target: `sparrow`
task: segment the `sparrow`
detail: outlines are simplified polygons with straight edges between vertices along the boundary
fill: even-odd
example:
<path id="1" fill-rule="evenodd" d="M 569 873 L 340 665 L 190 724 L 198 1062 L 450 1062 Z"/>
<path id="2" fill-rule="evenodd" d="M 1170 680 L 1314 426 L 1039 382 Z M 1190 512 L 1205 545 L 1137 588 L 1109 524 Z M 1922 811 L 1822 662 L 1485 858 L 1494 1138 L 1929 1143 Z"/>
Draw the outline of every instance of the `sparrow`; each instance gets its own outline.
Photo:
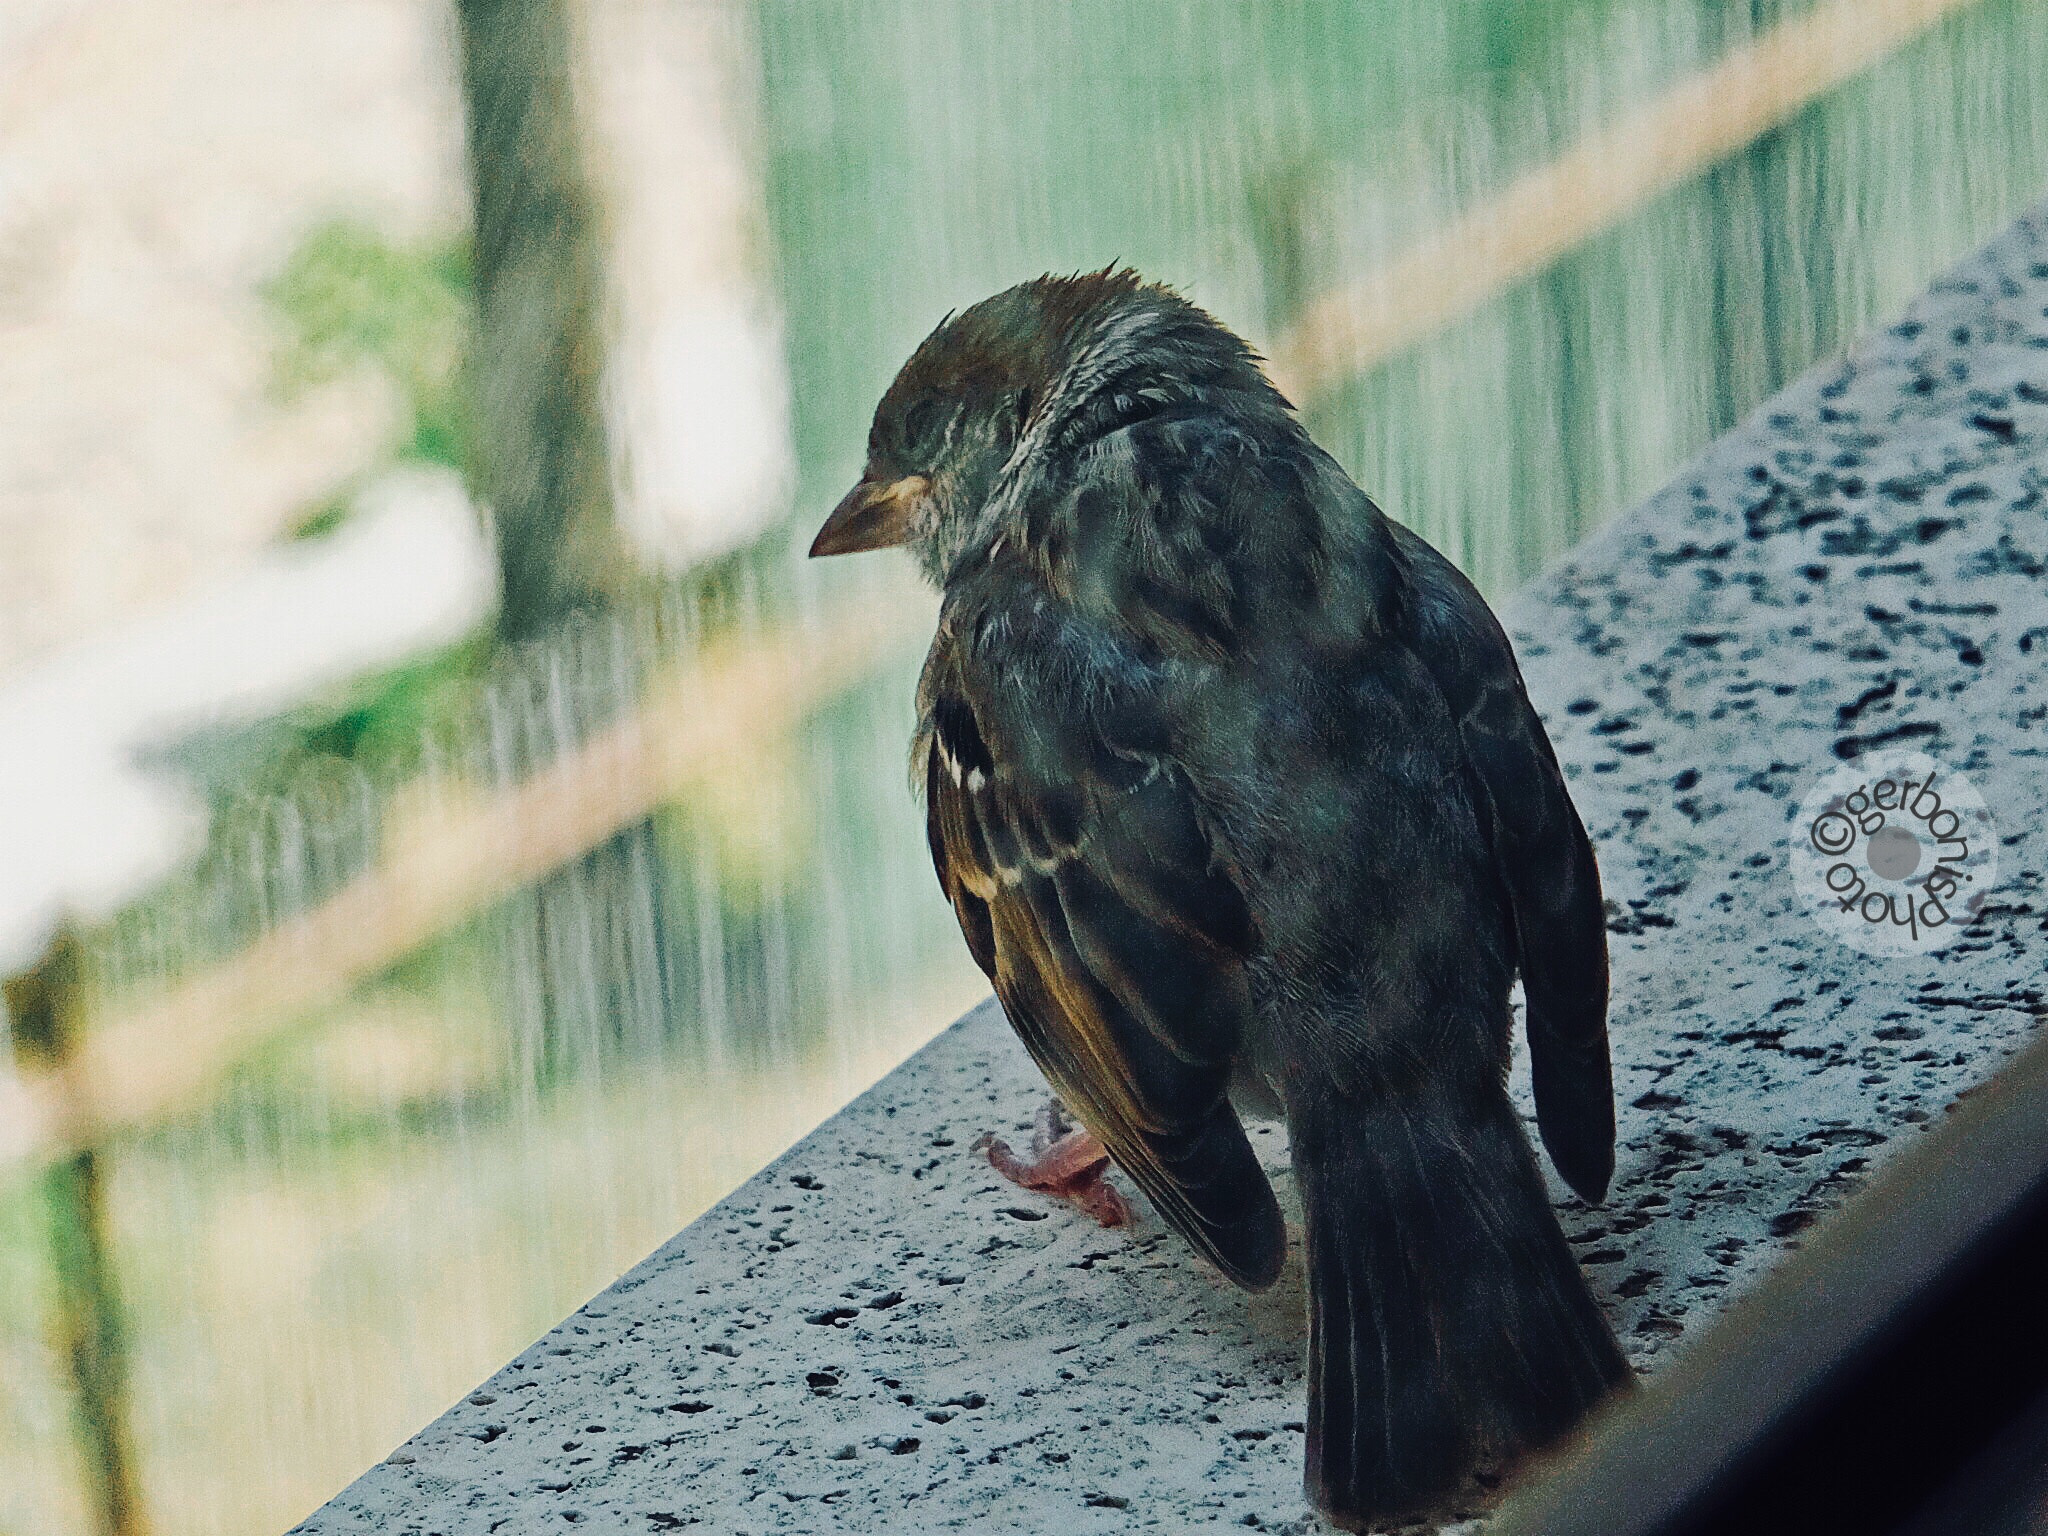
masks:
<path id="1" fill-rule="evenodd" d="M 939 881 L 1010 1022 L 1081 1131 L 1041 1147 L 1037 1164 L 988 1148 L 1010 1177 L 1091 1200 L 1090 1174 L 1113 1161 L 1200 1256 L 1248 1291 L 1272 1285 L 1284 1264 L 1287 1228 L 1241 1116 L 1283 1117 L 1304 1214 L 1308 1297 L 1306 1494 L 1334 1523 L 1352 1529 L 1441 1507 L 1472 1474 L 1558 1440 L 1630 1371 L 1566 1243 L 1508 1089 L 1514 980 L 1521 977 L 1539 1134 L 1558 1173 L 1589 1204 L 1604 1197 L 1615 1155 L 1605 927 L 1597 863 L 1505 634 L 1477 591 L 1445 557 L 1383 512 L 1310 437 L 1245 341 L 1170 288 L 1112 269 L 1026 281 L 943 320 L 904 363 L 875 410 L 864 474 L 816 534 L 812 556 L 903 547 L 943 597 L 918 693 L 913 762 Z"/>

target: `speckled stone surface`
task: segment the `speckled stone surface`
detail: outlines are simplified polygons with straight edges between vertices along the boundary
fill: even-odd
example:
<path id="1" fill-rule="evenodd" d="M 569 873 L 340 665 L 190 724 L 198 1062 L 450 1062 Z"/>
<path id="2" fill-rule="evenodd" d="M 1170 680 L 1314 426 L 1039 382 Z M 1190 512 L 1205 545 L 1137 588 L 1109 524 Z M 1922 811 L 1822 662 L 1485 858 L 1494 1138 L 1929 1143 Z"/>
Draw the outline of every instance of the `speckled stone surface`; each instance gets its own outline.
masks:
<path id="1" fill-rule="evenodd" d="M 1611 901 L 1621 1171 L 1605 1209 L 1562 1206 L 1566 1227 L 1633 1356 L 1651 1371 L 1878 1162 L 2024 1041 L 2044 1011 L 2042 894 L 2048 635 L 2048 219 L 2013 228 L 1855 354 L 1802 380 L 1510 607 L 1510 623 L 1601 855 Z M 1299 1263 L 1271 1293 L 1249 1300 L 1197 1265 L 1149 1213 L 1134 1231 L 1111 1231 L 1000 1182 L 968 1148 L 982 1130 L 1026 1127 L 1043 1093 L 992 1004 L 977 1011 L 522 1355 L 299 1528 L 308 1533 L 659 1532 L 1111 1532 L 1218 1525 L 1304 1531 Z M 1800 908 L 1787 867 L 1792 807 L 1830 767 L 1903 741 L 1970 775 L 1996 818 L 2003 878 L 1972 926 L 1934 956 L 1876 959 L 1826 939 Z M 1261 1144 L 1285 1168 L 1279 1131 Z"/>

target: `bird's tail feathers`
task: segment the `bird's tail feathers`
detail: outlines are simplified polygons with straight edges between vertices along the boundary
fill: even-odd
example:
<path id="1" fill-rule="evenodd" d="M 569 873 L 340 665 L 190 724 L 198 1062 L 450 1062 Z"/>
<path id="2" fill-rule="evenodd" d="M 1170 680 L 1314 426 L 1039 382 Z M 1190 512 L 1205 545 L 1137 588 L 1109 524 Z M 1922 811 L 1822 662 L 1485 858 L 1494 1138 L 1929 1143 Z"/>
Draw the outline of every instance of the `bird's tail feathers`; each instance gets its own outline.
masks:
<path id="1" fill-rule="evenodd" d="M 1340 1525 L 1361 1529 L 1375 1517 L 1437 1509 L 1479 1462 L 1502 1460 L 1557 1440 L 1629 1372 L 1609 1325 L 1589 1292 L 1552 1212 L 1526 1139 L 1504 1095 L 1477 1114 L 1469 1105 L 1360 1104 L 1322 1089 L 1289 1099 L 1290 1137 L 1306 1210 L 1311 1321 L 1306 1479 L 1310 1498 Z"/>

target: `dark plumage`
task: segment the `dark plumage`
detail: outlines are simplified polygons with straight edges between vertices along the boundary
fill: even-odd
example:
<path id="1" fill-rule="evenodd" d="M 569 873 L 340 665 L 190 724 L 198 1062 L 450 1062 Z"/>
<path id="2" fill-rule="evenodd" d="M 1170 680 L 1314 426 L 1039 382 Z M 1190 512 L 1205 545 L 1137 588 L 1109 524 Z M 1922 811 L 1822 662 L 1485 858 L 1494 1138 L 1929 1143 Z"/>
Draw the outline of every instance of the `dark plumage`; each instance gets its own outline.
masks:
<path id="1" fill-rule="evenodd" d="M 1601 1199 L 1612 1170 L 1614 1124 L 1605 1023 L 1607 966 L 1598 869 L 1504 635 L 1474 587 L 1430 546 L 1386 517 L 1309 438 L 1242 342 L 1200 309 L 1126 271 L 1027 282 L 947 319 L 918 347 L 877 408 L 865 477 L 820 532 L 813 554 L 906 544 L 945 598 L 920 690 L 915 760 L 937 872 L 975 957 L 1055 1091 L 1180 1234 L 1235 1282 L 1256 1290 L 1274 1281 L 1286 1252 L 1282 1215 L 1239 1121 L 1239 1103 L 1284 1112 L 1307 1217 L 1310 1308 L 1307 1487 L 1340 1524 L 1429 1506 L 1475 1464 L 1555 1440 L 1628 1371 L 1575 1265 L 1506 1092 L 1513 977 L 1523 977 L 1541 1135 L 1557 1169 L 1587 1201 Z"/>

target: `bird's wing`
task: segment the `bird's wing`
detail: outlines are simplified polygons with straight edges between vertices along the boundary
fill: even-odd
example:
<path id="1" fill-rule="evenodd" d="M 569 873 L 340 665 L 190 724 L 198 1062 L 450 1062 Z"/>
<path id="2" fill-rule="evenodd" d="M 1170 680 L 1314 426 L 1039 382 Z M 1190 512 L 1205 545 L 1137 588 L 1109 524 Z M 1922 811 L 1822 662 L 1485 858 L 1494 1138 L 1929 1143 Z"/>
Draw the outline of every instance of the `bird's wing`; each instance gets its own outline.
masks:
<path id="1" fill-rule="evenodd" d="M 1064 731 L 1061 752 L 1085 754 L 1054 769 L 1004 747 L 1040 723 L 1015 717 L 1016 699 L 951 665 L 927 670 L 925 757 L 928 833 L 937 872 L 977 962 L 990 977 L 1010 1020 L 1056 1091 L 1177 1231 L 1231 1279 L 1254 1290 L 1272 1283 L 1284 1257 L 1284 1225 L 1273 1194 L 1225 1091 L 1250 1006 L 1242 962 L 1251 944 L 1250 916 L 1235 884 L 1216 868 L 1192 798 L 1178 774 L 1158 761 L 1122 754 L 1086 732 Z"/>
<path id="2" fill-rule="evenodd" d="M 1495 859 L 1513 910 L 1523 983 L 1538 1125 L 1545 1146 L 1564 1180 L 1588 1202 L 1602 1198 L 1613 1171 L 1615 1123 L 1607 1029 L 1608 961 L 1604 911 L 1595 854 L 1570 798 L 1544 727 L 1528 699 L 1509 641 L 1477 590 L 1439 553 L 1400 525 L 1392 525 L 1413 577 L 1412 647 L 1435 679 L 1455 719 L 1479 805 L 1490 808 Z"/>

